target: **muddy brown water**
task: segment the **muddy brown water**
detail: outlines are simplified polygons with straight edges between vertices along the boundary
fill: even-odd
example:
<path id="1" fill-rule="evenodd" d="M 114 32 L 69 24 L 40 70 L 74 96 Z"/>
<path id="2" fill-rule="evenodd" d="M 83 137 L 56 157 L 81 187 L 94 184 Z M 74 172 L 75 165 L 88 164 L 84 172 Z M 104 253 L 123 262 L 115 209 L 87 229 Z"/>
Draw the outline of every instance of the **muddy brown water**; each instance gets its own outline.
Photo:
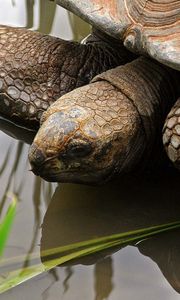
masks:
<path id="1" fill-rule="evenodd" d="M 50 184 L 33 175 L 30 171 L 27 159 L 28 145 L 15 139 L 0 131 L 0 218 L 4 215 L 9 202 L 5 197 L 6 191 L 11 191 L 17 194 L 20 200 L 15 219 L 5 252 L 5 258 L 21 255 L 26 257 L 21 264 L 21 268 L 31 263 L 29 258 L 31 253 L 38 253 L 38 261 L 46 264 L 41 256 L 42 250 L 96 237 L 150 226 L 180 219 L 180 194 L 179 185 L 180 177 L 176 172 L 155 174 L 153 176 L 139 177 L 130 176 L 114 183 L 110 183 L 100 187 L 92 187 L 69 184 Z M 40 299 L 47 300 L 63 299 L 68 300 L 101 300 L 105 299 L 114 300 L 137 300 L 180 300 L 180 230 L 142 241 L 138 245 L 124 247 L 82 259 L 54 269 L 35 278 L 1 295 L 0 300 Z M 5 24 L 29 27 L 67 39 L 80 39 L 88 32 L 89 27 L 80 20 L 54 4 L 47 1 L 0 0 L 0 23 Z M 0 126 L 7 133 L 8 127 L 1 119 Z M 18 135 L 17 130 L 13 128 L 11 135 Z M 0 281 L 4 274 L 0 269 Z M 25 133 L 26 138 L 29 133 Z"/>

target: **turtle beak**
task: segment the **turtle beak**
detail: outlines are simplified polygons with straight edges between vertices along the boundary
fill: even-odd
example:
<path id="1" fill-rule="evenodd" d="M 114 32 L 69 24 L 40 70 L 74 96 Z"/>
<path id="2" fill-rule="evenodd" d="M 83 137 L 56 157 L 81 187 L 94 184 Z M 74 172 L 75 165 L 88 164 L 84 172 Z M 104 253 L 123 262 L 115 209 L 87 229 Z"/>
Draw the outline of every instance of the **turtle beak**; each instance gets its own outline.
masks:
<path id="1" fill-rule="evenodd" d="M 60 168 L 58 156 L 65 144 L 65 143 L 69 136 L 73 136 L 74 133 L 78 127 L 78 123 L 73 121 L 69 119 L 69 120 L 62 118 L 62 114 L 56 112 L 51 115 L 42 125 L 39 130 L 30 148 L 29 153 L 29 160 L 32 170 L 35 175 L 39 175 L 43 177 L 43 175 L 45 169 L 47 174 L 48 170 L 47 165 L 49 168 L 49 173 L 52 168 L 56 169 L 56 170 Z"/>
<path id="2" fill-rule="evenodd" d="M 46 157 L 42 150 L 41 150 L 34 144 L 32 144 L 31 148 L 30 146 L 29 157 L 29 161 L 31 166 L 31 170 L 35 175 L 39 176 L 41 174 L 41 170 L 43 165 L 46 160 Z"/>

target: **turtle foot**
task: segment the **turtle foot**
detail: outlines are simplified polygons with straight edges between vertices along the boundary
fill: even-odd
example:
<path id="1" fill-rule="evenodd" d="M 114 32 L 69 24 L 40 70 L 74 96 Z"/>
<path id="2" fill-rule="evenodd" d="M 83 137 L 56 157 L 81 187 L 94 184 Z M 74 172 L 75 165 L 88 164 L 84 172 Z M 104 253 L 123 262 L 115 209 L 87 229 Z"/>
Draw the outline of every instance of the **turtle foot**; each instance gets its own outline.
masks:
<path id="1" fill-rule="evenodd" d="M 169 158 L 180 171 L 180 99 L 179 97 L 177 101 L 175 104 L 168 115 L 164 126 L 163 133 L 163 142 L 167 153 Z"/>

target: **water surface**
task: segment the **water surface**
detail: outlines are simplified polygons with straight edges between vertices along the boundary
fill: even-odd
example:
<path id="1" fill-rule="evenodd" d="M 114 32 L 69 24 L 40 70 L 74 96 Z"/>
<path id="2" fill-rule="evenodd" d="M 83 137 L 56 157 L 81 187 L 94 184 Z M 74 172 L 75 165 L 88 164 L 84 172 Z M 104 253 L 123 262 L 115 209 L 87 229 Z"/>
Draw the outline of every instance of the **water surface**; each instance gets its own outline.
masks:
<path id="1" fill-rule="evenodd" d="M 22 269 L 31 263 L 31 253 L 38 252 L 38 260 L 45 264 L 41 255 L 43 250 L 87 239 L 168 222 L 180 219 L 179 203 L 180 199 L 179 183 L 180 177 L 176 172 L 154 174 L 154 176 L 128 177 L 101 187 L 92 187 L 69 184 L 50 184 L 33 175 L 29 170 L 29 165 L 27 159 L 28 145 L 13 138 L 0 131 L 0 218 L 4 215 L 9 202 L 5 195 L 8 190 L 17 194 L 19 199 L 18 209 L 5 253 L 6 258 L 24 254 L 25 258 L 21 265 Z M 137 245 L 128 246 L 82 259 L 57 268 L 23 284 L 0 296 L 2 300 L 21 299 L 31 300 L 32 299 L 99 300 L 107 299 L 112 300 L 137 300 L 178 300 L 180 291 L 180 232 L 176 231 L 143 241 Z M 0 24 L 23 26 L 68 39 L 80 39 L 88 33 L 90 27 L 52 2 L 45 1 L 0 0 Z M 0 278 L 5 274 L 0 270 Z M 5 125 L 2 126 L 6 132 Z"/>

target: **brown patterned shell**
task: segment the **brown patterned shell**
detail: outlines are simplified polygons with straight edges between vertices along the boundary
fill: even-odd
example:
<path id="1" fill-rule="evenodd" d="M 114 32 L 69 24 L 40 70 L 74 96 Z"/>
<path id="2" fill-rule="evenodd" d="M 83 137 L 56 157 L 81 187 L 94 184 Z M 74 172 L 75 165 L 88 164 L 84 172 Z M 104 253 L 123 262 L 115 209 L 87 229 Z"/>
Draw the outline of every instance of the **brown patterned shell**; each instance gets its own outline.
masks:
<path id="1" fill-rule="evenodd" d="M 121 39 L 124 41 L 124 45 L 130 50 L 137 53 L 148 55 L 164 64 L 180 71 L 180 0 L 55 0 L 58 4 L 78 15 L 85 20 L 100 29 L 111 35 Z"/>

